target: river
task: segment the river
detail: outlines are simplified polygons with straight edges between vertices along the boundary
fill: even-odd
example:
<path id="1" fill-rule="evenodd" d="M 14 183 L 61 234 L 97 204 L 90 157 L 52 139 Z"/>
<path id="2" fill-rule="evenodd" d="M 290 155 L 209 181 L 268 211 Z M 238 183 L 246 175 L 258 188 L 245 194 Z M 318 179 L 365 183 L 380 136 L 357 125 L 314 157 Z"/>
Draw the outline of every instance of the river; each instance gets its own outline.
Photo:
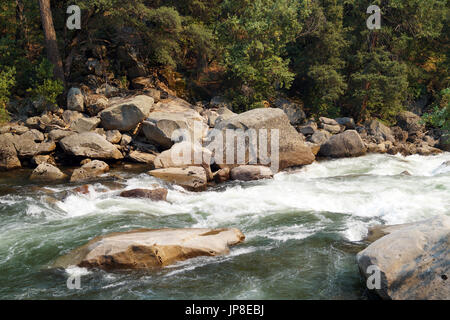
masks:
<path id="1" fill-rule="evenodd" d="M 356 158 L 320 161 L 296 171 L 279 173 L 271 180 L 244 183 L 230 182 L 201 193 L 186 192 L 182 188 L 169 186 L 168 202 L 153 202 L 149 200 L 120 198 L 118 188 L 151 188 L 162 183 L 142 172 L 119 172 L 125 179 L 120 183 L 93 183 L 87 195 L 71 192 L 76 186 L 68 183 L 45 186 L 33 184 L 26 179 L 30 172 L 25 170 L 0 174 L 0 299 L 364 299 L 364 286 L 360 279 L 354 255 L 368 245 L 363 242 L 368 226 L 376 224 L 393 224 L 417 221 L 439 214 L 450 215 L 450 166 L 441 165 L 450 159 L 450 152 L 435 156 L 410 156 L 372 155 Z M 246 243 L 232 248 L 229 256 L 198 258 L 180 263 L 158 271 L 107 273 L 103 271 L 90 271 L 76 267 L 65 270 L 55 270 L 49 267 L 60 256 L 102 234 L 139 228 L 158 228 L 163 227 L 179 228 L 190 227 L 238 227 L 246 236 Z M 76 274 L 81 275 L 81 290 L 69 290 L 66 285 L 67 277 Z M 402 174 L 406 169 L 411 175 Z"/>

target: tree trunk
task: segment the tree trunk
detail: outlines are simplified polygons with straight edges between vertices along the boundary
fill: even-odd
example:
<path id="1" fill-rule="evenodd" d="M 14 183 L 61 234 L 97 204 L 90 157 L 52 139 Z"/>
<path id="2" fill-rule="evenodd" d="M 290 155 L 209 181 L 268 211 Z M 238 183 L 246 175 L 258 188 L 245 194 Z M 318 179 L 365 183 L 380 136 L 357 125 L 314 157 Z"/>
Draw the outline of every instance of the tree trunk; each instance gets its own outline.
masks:
<path id="1" fill-rule="evenodd" d="M 56 34 L 54 27 L 51 9 L 50 4 L 50 0 L 39 0 L 40 10 L 41 16 L 45 39 L 47 55 L 48 59 L 54 66 L 54 74 L 55 78 L 61 80 L 65 87 L 65 79 L 64 75 L 63 66 L 57 43 Z"/>

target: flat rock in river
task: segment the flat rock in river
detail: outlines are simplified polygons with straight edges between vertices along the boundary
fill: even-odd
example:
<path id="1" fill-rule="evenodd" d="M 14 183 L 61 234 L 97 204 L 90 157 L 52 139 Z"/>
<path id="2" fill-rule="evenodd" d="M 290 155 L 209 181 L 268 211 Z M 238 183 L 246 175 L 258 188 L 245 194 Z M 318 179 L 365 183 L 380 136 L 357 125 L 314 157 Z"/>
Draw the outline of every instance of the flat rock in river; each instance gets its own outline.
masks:
<path id="1" fill-rule="evenodd" d="M 229 253 L 229 246 L 236 245 L 244 241 L 245 237 L 241 231 L 234 229 L 160 229 L 154 230 L 146 229 L 115 233 L 95 238 L 85 245 L 60 258 L 55 262 L 54 267 L 59 268 L 66 268 L 70 266 L 76 266 L 88 268 L 98 268 L 110 271 L 118 270 L 145 269 L 164 267 L 173 263 L 201 256 L 217 256 Z"/>

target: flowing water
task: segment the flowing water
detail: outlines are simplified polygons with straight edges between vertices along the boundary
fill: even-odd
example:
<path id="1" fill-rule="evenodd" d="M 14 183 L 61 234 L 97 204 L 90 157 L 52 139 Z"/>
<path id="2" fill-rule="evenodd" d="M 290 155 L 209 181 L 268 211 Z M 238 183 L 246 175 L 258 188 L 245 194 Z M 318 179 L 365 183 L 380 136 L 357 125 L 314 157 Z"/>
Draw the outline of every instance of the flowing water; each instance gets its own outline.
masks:
<path id="1" fill-rule="evenodd" d="M 200 193 L 187 192 L 178 187 L 169 187 L 168 202 L 153 202 L 142 199 L 126 199 L 118 197 L 119 189 L 152 188 L 161 183 L 144 173 L 121 173 L 125 179 L 120 183 L 97 183 L 90 186 L 90 193 L 86 195 L 72 192 L 76 185 L 67 184 L 46 186 L 32 185 L 27 179 L 28 171 L 0 174 L 0 299 L 362 299 L 364 290 L 354 256 L 367 245 L 363 241 L 369 226 L 376 224 L 396 224 L 416 221 L 439 214 L 450 215 L 450 166 L 441 165 L 450 159 L 450 153 L 432 157 L 412 156 L 369 155 L 365 157 L 318 162 L 294 172 L 280 173 L 272 180 L 244 183 L 231 182 Z M 102 234 L 139 228 L 158 228 L 163 227 L 239 227 L 247 237 L 245 243 L 232 248 L 230 256 L 198 258 L 180 263 L 158 271 L 108 273 L 101 271 L 90 271 L 76 267 L 65 270 L 55 270 L 48 267 L 60 256 Z M 67 277 L 75 274 L 81 275 L 81 290 L 69 290 L 66 285 Z M 406 169 L 411 175 L 402 174 Z"/>

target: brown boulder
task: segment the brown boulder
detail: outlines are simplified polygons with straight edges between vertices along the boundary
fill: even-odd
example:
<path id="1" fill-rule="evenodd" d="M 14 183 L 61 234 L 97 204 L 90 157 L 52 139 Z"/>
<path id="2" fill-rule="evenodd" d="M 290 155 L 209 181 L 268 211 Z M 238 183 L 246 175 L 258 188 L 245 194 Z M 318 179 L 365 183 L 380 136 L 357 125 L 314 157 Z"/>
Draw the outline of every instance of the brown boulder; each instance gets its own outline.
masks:
<path id="1" fill-rule="evenodd" d="M 160 188 L 158 189 L 153 190 L 141 189 L 136 189 L 124 191 L 120 194 L 121 197 L 132 198 L 147 198 L 152 200 L 153 201 L 166 201 L 167 199 L 168 190 L 164 188 Z"/>
<path id="2" fill-rule="evenodd" d="M 177 168 L 170 168 L 158 169 L 150 171 L 149 174 L 155 177 L 170 183 L 174 183 L 183 187 L 188 190 L 193 191 L 202 191 L 206 190 L 207 183 L 208 179 L 204 168 L 200 167 L 190 166 L 191 167 Z"/>
<path id="3" fill-rule="evenodd" d="M 30 180 L 45 182 L 49 182 L 54 181 L 63 180 L 67 178 L 67 176 L 56 167 L 48 163 L 42 163 L 33 171 L 31 177 L 30 175 Z"/>
<path id="4" fill-rule="evenodd" d="M 109 171 L 109 166 L 105 162 L 97 160 L 94 160 L 89 162 L 85 164 L 80 168 L 75 170 L 72 175 L 70 181 L 73 182 L 85 181 L 94 179 L 108 171 Z"/>
<path id="5" fill-rule="evenodd" d="M 185 260 L 201 256 L 215 256 L 229 254 L 229 247 L 244 242 L 245 236 L 237 229 L 160 229 L 156 230 L 146 229 L 125 232 L 114 233 L 96 238 L 65 256 L 58 259 L 53 266 L 57 268 L 66 268 L 74 265 L 87 268 L 98 268 L 109 271 L 117 270 L 146 269 L 160 268 Z"/>
<path id="6" fill-rule="evenodd" d="M 21 163 L 17 155 L 17 152 L 13 143 L 13 135 L 9 133 L 5 133 L 0 135 L 0 170 L 8 170 L 22 167 L 21 166 Z"/>

